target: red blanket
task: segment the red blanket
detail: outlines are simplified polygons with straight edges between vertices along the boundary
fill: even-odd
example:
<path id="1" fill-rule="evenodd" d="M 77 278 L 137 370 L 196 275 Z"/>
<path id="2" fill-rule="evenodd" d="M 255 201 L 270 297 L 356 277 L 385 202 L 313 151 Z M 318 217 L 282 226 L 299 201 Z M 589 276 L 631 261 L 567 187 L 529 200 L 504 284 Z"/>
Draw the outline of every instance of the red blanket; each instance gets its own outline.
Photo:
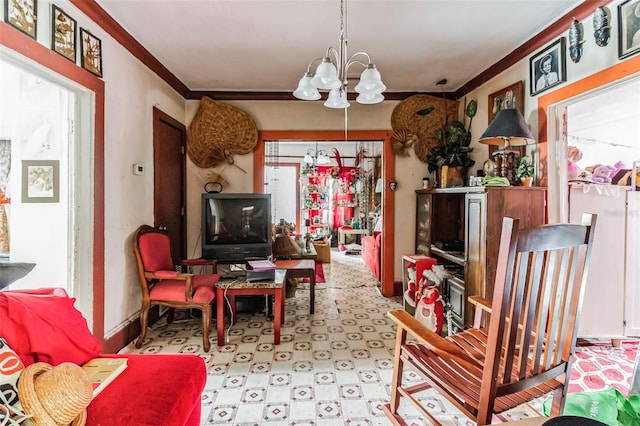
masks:
<path id="1" fill-rule="evenodd" d="M 74 306 L 75 298 L 68 298 L 63 289 L 47 289 L 34 291 L 0 291 L 0 335 L 18 355 L 26 366 L 36 362 L 46 362 L 56 366 L 62 362 L 72 362 L 81 365 L 101 352 L 101 344 L 90 334 L 85 320 Z"/>

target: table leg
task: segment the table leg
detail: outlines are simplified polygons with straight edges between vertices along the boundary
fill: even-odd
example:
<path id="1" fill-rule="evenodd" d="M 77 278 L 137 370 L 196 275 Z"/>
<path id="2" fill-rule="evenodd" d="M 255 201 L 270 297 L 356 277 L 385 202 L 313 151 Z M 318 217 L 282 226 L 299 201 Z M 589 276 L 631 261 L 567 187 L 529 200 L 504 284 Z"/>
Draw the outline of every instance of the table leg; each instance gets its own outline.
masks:
<path id="1" fill-rule="evenodd" d="M 280 338 L 281 324 L 283 319 L 283 315 L 282 313 L 283 309 L 284 291 L 284 286 L 274 290 L 275 307 L 274 308 L 275 317 L 273 322 L 274 326 L 274 345 L 280 345 Z"/>
<path id="2" fill-rule="evenodd" d="M 313 269 L 310 275 L 310 314 L 314 314 L 315 296 L 315 283 L 316 279 L 315 275 L 315 268 Z"/>
<path id="3" fill-rule="evenodd" d="M 224 300 L 223 292 L 221 288 L 217 288 L 216 295 L 217 302 L 216 309 L 217 333 L 217 340 L 218 346 L 222 346 L 225 344 L 224 331 Z"/>

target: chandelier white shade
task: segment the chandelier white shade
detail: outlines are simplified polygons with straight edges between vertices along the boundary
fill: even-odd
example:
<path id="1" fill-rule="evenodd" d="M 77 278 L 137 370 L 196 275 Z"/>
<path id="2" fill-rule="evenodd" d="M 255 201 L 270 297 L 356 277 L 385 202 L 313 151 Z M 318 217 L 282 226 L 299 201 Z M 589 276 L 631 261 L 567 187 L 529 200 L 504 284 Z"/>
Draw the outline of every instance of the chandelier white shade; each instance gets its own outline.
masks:
<path id="1" fill-rule="evenodd" d="M 311 81 L 312 75 L 309 73 L 307 73 L 300 79 L 298 87 L 293 93 L 296 98 L 304 100 L 317 100 L 321 98 L 321 96 L 317 88 L 311 85 Z"/>
<path id="2" fill-rule="evenodd" d="M 313 148 L 309 149 L 303 159 L 304 162 L 311 165 L 327 165 L 331 163 L 331 159 L 330 158 L 325 150 L 318 150 L 318 142 L 315 145 L 315 151 Z"/>
<path id="3" fill-rule="evenodd" d="M 318 90 L 330 90 L 329 95 L 324 105 L 331 108 L 346 108 L 350 105 L 347 99 L 347 72 L 351 65 L 357 64 L 365 68 L 355 89 L 359 95 L 355 101 L 362 104 L 373 104 L 381 102 L 385 97 L 381 94 L 387 89 L 381 79 L 380 73 L 372 62 L 369 54 L 361 51 L 347 57 L 346 20 L 346 9 L 345 0 L 340 0 L 340 48 L 328 47 L 325 57 L 314 59 L 308 66 L 306 72 L 299 82 L 298 87 L 292 94 L 297 98 L 303 100 L 318 100 L 321 96 Z M 313 65 L 319 62 L 314 74 L 311 70 Z"/>
<path id="4" fill-rule="evenodd" d="M 341 90 L 337 88 L 330 90 L 328 97 L 324 104 L 326 107 L 333 108 L 346 108 L 350 106 L 350 105 L 346 97 L 346 91 Z"/>

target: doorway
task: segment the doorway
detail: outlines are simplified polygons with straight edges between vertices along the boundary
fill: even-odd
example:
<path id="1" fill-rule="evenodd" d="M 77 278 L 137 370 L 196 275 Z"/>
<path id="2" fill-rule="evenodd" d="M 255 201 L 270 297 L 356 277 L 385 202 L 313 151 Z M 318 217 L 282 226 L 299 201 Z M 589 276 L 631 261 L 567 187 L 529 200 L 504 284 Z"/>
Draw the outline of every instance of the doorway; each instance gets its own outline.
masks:
<path id="1" fill-rule="evenodd" d="M 621 179 L 635 165 L 640 165 L 640 143 L 634 136 L 640 132 L 640 74 L 610 80 L 616 72 L 607 72 L 607 81 L 596 81 L 592 87 L 585 88 L 585 82 L 578 82 L 565 88 L 565 96 L 549 106 L 549 170 L 549 207 L 550 221 L 578 223 L 583 212 L 598 214 L 593 251 L 585 291 L 578 337 L 618 338 L 640 335 L 640 317 L 636 309 L 640 294 L 640 267 L 636 261 L 640 253 L 638 238 L 640 234 L 640 192 L 633 191 L 635 180 L 632 175 Z"/>
<path id="2" fill-rule="evenodd" d="M 92 327 L 93 309 L 93 261 L 91 248 L 93 244 L 93 175 L 91 167 L 93 151 L 86 141 L 93 141 L 91 134 L 94 99 L 91 94 L 63 78 L 8 52 L 0 61 L 0 72 L 3 76 L 0 86 L 0 139 L 4 150 L 1 163 L 0 184 L 2 191 L 3 240 L 0 261 L 34 263 L 34 267 L 27 275 L 11 284 L 11 289 L 29 289 L 41 287 L 43 282 L 50 286 L 65 288 L 70 295 L 77 298 L 77 306 Z"/>
<path id="3" fill-rule="evenodd" d="M 381 293 L 388 298 L 394 295 L 394 250 L 395 198 L 389 184 L 394 179 L 395 171 L 395 163 L 391 143 L 392 131 L 380 130 L 378 131 L 349 131 L 345 139 L 345 131 L 260 131 L 257 144 L 253 153 L 253 190 L 257 193 L 264 193 L 264 173 L 266 146 L 266 141 L 302 141 L 311 145 L 312 141 L 327 142 L 353 142 L 357 141 L 364 142 L 382 142 L 382 154 L 381 211 L 383 219 L 381 242 L 382 249 L 381 268 L 382 273 L 381 280 Z"/>

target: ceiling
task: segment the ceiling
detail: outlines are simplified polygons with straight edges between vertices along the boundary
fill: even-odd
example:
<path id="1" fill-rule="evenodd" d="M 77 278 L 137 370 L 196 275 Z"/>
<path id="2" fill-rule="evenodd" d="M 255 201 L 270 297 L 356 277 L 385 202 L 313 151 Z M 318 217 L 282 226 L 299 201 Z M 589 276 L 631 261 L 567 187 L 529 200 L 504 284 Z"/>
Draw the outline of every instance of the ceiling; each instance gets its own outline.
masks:
<path id="1" fill-rule="evenodd" d="M 340 23 L 340 0 L 96 0 L 98 4 L 172 73 L 192 91 L 292 92 L 311 61 L 325 55 L 328 46 L 339 47 Z M 581 2 L 577 0 L 351 0 L 346 3 L 348 53 L 367 51 L 381 73 L 388 92 L 416 92 L 454 91 L 538 34 Z M 348 76 L 356 78 L 363 69 L 356 64 L 349 69 Z M 449 81 L 441 88 L 435 83 L 444 77 Z"/>

